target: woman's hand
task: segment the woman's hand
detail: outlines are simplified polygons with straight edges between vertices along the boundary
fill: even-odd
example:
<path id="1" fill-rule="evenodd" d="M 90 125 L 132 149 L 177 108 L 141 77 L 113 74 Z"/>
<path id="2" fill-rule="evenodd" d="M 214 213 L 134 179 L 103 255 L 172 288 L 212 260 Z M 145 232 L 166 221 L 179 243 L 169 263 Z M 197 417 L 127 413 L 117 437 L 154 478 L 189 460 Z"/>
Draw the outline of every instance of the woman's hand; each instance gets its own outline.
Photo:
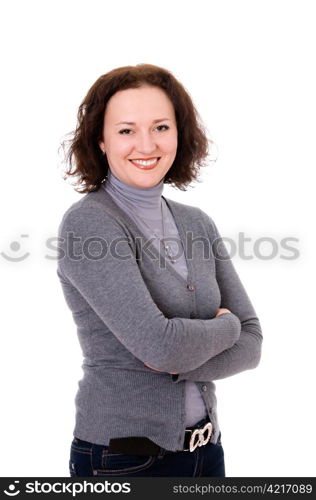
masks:
<path id="1" fill-rule="evenodd" d="M 231 313 L 231 311 L 225 308 L 220 308 L 217 312 L 215 317 L 217 317 L 224 313 Z"/>
<path id="2" fill-rule="evenodd" d="M 222 314 L 227 313 L 231 313 L 231 311 L 225 308 L 220 308 L 217 312 L 215 317 L 217 317 L 221 315 Z M 178 375 L 178 373 L 176 372 L 165 372 L 158 370 L 155 368 L 146 363 L 144 363 L 145 365 L 146 366 L 152 370 L 161 373 L 168 373 Z"/>
<path id="3" fill-rule="evenodd" d="M 154 371 L 162 373 L 168 373 L 177 375 L 179 373 L 173 372 L 165 372 L 158 370 L 151 366 L 146 363 L 144 363 L 145 365 L 146 366 Z"/>
<path id="4" fill-rule="evenodd" d="M 178 375 L 178 373 L 176 372 L 164 372 L 157 369 L 153 367 L 146 363 L 144 363 L 145 365 L 146 366 L 152 370 L 161 373 L 168 373 Z M 220 308 L 217 312 L 215 317 L 217 317 L 221 315 L 222 314 L 227 313 L 231 313 L 231 311 L 225 308 Z"/>

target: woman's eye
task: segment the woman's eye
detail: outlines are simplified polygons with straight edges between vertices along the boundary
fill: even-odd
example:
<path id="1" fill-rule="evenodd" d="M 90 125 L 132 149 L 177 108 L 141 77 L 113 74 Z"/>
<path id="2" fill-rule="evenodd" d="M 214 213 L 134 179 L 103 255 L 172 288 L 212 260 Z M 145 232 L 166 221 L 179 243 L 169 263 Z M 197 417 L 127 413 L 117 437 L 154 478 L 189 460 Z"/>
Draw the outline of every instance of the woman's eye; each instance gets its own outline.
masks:
<path id="1" fill-rule="evenodd" d="M 122 129 L 124 130 L 120 130 L 119 133 L 123 135 L 126 135 L 122 133 L 132 131 L 129 129 Z M 131 134 L 126 134 L 129 135 Z"/>
<path id="2" fill-rule="evenodd" d="M 122 135 L 130 135 L 129 132 L 132 132 L 131 129 L 123 129 L 118 132 Z M 161 129 L 161 127 L 164 127 L 167 131 L 170 127 L 166 125 L 161 125 L 157 127 L 157 129 Z M 127 134 L 124 133 L 127 132 Z"/>
<path id="3" fill-rule="evenodd" d="M 169 128 L 169 126 L 165 125 L 161 125 L 156 128 L 165 127 L 166 130 L 170 129 Z"/>

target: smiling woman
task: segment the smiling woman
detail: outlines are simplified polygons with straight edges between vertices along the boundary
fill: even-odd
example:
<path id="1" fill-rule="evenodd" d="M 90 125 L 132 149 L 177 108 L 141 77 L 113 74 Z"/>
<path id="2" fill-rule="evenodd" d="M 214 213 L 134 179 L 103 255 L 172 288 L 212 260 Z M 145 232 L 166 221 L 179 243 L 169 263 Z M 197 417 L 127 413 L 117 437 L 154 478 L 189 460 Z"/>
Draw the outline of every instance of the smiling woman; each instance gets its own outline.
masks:
<path id="1" fill-rule="evenodd" d="M 116 69 L 100 77 L 91 88 L 79 109 L 77 126 L 69 150 L 70 169 L 65 175 L 76 175 L 85 196 L 71 205 L 62 218 L 59 229 L 59 253 L 57 272 L 67 304 L 72 312 L 84 357 L 82 378 L 76 398 L 76 420 L 70 452 L 69 466 L 70 476 L 158 476 L 203 477 L 226 476 L 214 381 L 256 367 L 260 360 L 262 336 L 259 320 L 211 217 L 197 207 L 176 202 L 162 195 L 164 184 L 169 183 L 182 190 L 196 178 L 208 151 L 208 142 L 189 94 L 170 72 L 157 66 L 142 64 Z M 197 240 L 203 245 L 192 245 Z"/>
<path id="2" fill-rule="evenodd" d="M 112 172 L 118 177 L 131 186 L 146 188 L 157 184 L 166 175 L 174 161 L 177 153 L 177 124 L 174 109 L 172 103 L 164 91 L 158 87 L 143 85 L 138 88 L 125 90 L 116 92 L 108 101 L 104 118 L 103 139 L 99 144 L 103 153 L 106 153 L 107 161 Z M 122 121 L 123 117 L 133 116 L 134 121 Z M 162 115 L 166 117 L 152 120 L 152 116 Z M 128 125 L 132 128 L 121 129 L 121 125 Z"/>
<path id="3" fill-rule="evenodd" d="M 66 140 L 62 143 L 69 168 L 65 173 L 66 177 L 71 176 L 77 177 L 76 190 L 81 193 L 96 191 L 104 180 L 110 166 L 109 154 L 103 154 L 102 150 L 108 150 L 114 140 L 113 155 L 120 149 L 126 160 L 148 159 L 161 154 L 162 161 L 158 172 L 165 172 L 169 163 L 164 180 L 164 184 L 170 184 L 182 190 L 198 177 L 200 167 L 206 166 L 206 161 L 212 141 L 206 137 L 201 119 L 188 93 L 180 82 L 168 70 L 149 64 L 141 64 L 136 66 L 127 66 L 115 69 L 99 77 L 90 89 L 79 107 L 77 126 L 70 141 Z M 128 155 L 137 144 L 141 145 L 141 151 Z M 153 140 L 158 138 L 157 151 L 153 147 Z"/>

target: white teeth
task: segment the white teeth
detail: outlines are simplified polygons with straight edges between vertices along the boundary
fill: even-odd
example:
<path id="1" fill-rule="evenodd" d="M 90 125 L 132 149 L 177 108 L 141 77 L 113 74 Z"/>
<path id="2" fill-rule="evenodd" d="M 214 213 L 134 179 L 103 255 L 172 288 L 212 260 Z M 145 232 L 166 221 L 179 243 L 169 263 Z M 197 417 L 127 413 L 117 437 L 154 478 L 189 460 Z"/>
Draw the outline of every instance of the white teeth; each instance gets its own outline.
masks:
<path id="1" fill-rule="evenodd" d="M 140 165 L 147 166 L 152 165 L 157 162 L 158 158 L 154 158 L 156 159 L 149 160 L 145 161 L 147 160 L 132 160 L 133 163 L 136 163 Z"/>

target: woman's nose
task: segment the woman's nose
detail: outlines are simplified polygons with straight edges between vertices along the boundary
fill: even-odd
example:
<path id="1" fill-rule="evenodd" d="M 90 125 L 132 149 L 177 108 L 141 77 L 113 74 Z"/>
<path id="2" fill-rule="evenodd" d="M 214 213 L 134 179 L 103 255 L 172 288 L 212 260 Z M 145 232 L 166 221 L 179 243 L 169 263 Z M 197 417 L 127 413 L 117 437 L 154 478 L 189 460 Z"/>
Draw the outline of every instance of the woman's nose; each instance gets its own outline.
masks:
<path id="1" fill-rule="evenodd" d="M 156 149 L 156 143 L 152 134 L 148 133 L 140 133 L 138 136 L 136 143 L 136 149 L 141 152 L 145 154 L 146 154 L 150 153 Z"/>

